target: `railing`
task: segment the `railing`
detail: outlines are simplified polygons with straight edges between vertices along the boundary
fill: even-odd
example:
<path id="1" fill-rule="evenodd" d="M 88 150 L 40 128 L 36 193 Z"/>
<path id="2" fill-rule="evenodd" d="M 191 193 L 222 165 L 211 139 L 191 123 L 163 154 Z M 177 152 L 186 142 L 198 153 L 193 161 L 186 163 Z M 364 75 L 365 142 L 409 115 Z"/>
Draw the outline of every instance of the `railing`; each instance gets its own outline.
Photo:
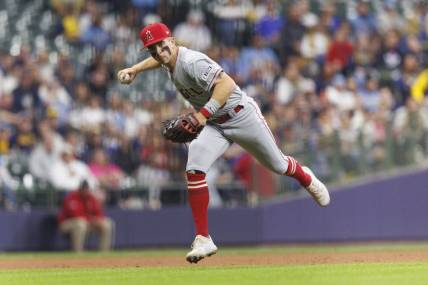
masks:
<path id="1" fill-rule="evenodd" d="M 303 143 L 301 148 L 294 152 L 286 154 L 295 156 L 298 160 L 312 168 L 319 178 L 327 183 L 342 183 L 356 180 L 366 176 L 378 173 L 383 173 L 405 167 L 409 167 L 424 164 L 428 161 L 428 130 L 414 129 L 410 127 L 400 134 L 394 133 L 392 123 L 385 123 L 385 136 L 383 140 L 375 141 L 360 131 L 356 140 L 349 145 L 340 138 L 340 130 L 335 131 L 331 136 L 319 139 L 317 145 L 311 145 L 308 143 Z M 277 185 L 276 191 L 272 191 L 274 195 L 297 191 L 302 188 L 294 180 L 284 176 L 272 175 L 273 185 Z"/>
<path id="2" fill-rule="evenodd" d="M 308 141 L 293 148 L 292 152 L 283 152 L 293 156 L 304 165 L 308 165 L 317 175 L 323 181 L 328 184 L 350 182 L 379 172 L 386 173 L 405 167 L 410 167 L 420 165 L 428 162 L 428 131 L 410 127 L 401 133 L 394 132 L 391 123 L 385 123 L 385 136 L 379 140 L 375 140 L 362 132 L 358 133 L 354 141 L 346 141 L 340 138 L 342 130 L 337 130 L 329 136 L 321 136 L 315 141 Z M 217 185 L 220 196 L 224 206 L 247 205 L 255 205 L 266 199 L 273 199 L 278 195 L 301 191 L 301 187 L 295 180 L 288 177 L 274 174 L 253 160 L 251 182 L 246 186 L 238 182 Z M 160 206 L 183 205 L 187 203 L 187 189 L 185 181 L 166 183 L 157 194 L 159 201 L 152 206 L 150 190 L 145 186 L 138 186 L 134 184 L 121 190 L 106 192 L 106 205 L 130 208 L 156 208 Z M 58 208 L 66 192 L 60 191 L 45 183 L 32 183 L 31 187 L 25 186 L 26 177 L 22 177 L 22 184 L 16 192 L 16 202 L 19 208 Z"/>
<path id="3" fill-rule="evenodd" d="M 183 183 L 170 183 L 163 186 L 160 190 L 158 201 L 152 201 L 150 190 L 146 187 L 137 186 L 116 190 L 112 190 L 104 191 L 105 198 L 104 203 L 107 208 L 142 209 L 158 209 L 161 207 L 180 206 L 187 204 L 187 186 Z M 16 202 L 18 209 L 27 210 L 42 208 L 51 209 L 58 209 L 61 205 L 62 201 L 68 192 L 56 189 L 47 183 L 38 183 L 31 188 L 19 187 L 16 192 Z M 221 204 L 225 207 L 232 207 L 242 205 L 247 205 L 247 191 L 240 183 L 232 183 L 230 184 L 222 184 L 217 186 L 217 190 L 223 203 Z"/>

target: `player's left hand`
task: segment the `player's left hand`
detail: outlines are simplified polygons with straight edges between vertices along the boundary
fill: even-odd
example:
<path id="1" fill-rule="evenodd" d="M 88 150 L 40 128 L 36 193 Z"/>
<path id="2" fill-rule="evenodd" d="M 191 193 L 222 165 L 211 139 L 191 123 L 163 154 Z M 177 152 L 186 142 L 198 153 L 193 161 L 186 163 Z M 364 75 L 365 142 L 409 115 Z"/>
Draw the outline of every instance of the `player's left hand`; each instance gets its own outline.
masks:
<path id="1" fill-rule="evenodd" d="M 202 113 L 198 112 L 194 114 L 195 117 L 198 121 L 201 126 L 205 126 L 207 121 L 207 119 Z"/>
<path id="2" fill-rule="evenodd" d="M 195 113 L 189 113 L 187 114 L 178 116 L 178 117 L 164 121 L 163 123 L 162 134 L 166 139 L 176 143 L 185 143 L 190 142 L 196 138 L 202 130 L 204 126 L 199 123 Z"/>

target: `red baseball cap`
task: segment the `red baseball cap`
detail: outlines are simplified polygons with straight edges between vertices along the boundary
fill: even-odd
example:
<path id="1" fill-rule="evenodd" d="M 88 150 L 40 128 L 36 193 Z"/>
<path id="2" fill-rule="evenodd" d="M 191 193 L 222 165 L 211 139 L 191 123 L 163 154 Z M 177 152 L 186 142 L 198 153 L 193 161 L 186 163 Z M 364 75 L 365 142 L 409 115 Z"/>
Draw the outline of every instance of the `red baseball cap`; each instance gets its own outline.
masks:
<path id="1" fill-rule="evenodd" d="M 144 44 L 144 48 L 154 44 L 163 40 L 166 38 L 171 37 L 171 32 L 170 30 L 165 24 L 161 23 L 153 23 L 144 27 L 140 32 L 140 38 Z"/>

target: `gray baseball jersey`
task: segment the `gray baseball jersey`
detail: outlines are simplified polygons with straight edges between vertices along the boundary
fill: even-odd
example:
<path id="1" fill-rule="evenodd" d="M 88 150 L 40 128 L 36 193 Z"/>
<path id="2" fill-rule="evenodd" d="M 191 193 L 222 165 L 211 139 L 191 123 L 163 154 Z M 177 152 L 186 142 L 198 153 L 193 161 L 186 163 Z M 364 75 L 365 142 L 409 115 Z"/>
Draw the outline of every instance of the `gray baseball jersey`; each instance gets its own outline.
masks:
<path id="1" fill-rule="evenodd" d="M 168 72 L 169 76 L 178 90 L 187 101 L 197 110 L 204 106 L 212 96 L 212 87 L 217 77 L 223 70 L 217 63 L 204 54 L 184 47 L 179 47 L 179 49 L 176 64 L 173 73 Z M 243 93 L 238 86 L 236 86 L 224 107 L 214 114 L 213 119 L 229 112 L 237 105 L 242 103 L 242 100 L 245 100 Z"/>
<path id="2" fill-rule="evenodd" d="M 288 161 L 276 144 L 275 140 L 259 108 L 254 100 L 246 95 L 237 85 L 223 108 L 217 111 L 208 122 L 198 137 L 190 143 L 186 170 L 196 170 L 207 172 L 216 159 L 223 154 L 232 143 L 236 142 L 253 155 L 258 161 L 278 174 L 284 174 L 288 166 Z M 206 55 L 183 47 L 179 47 L 176 65 L 173 73 L 169 73 L 170 78 L 183 96 L 198 110 L 206 104 L 212 95 L 212 88 L 216 78 L 223 71 L 220 66 Z M 215 119 L 223 116 L 228 113 L 230 119 L 222 123 L 216 123 Z M 243 107 L 236 112 L 235 107 L 239 105 Z"/>

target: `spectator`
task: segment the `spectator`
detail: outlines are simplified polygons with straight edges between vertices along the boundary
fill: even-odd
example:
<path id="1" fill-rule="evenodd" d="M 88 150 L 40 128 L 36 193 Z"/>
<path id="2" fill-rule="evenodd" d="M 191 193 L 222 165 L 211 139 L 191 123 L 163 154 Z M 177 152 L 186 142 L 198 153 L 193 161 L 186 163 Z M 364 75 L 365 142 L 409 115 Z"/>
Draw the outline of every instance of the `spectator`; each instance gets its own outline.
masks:
<path id="1" fill-rule="evenodd" d="M 223 47 L 221 55 L 223 56 L 217 60 L 219 61 L 225 72 L 227 72 L 235 81 L 240 82 L 241 82 L 240 78 L 238 77 L 239 59 L 239 50 L 235 47 Z"/>
<path id="2" fill-rule="evenodd" d="M 378 28 L 379 32 L 383 34 L 390 30 L 393 30 L 404 31 L 405 27 L 405 21 L 403 16 L 399 14 L 397 10 L 396 11 L 395 2 L 393 1 L 385 1 L 383 8 L 384 9 L 380 9 L 377 13 L 377 18 Z"/>
<path id="3" fill-rule="evenodd" d="M 158 165 L 162 162 L 158 161 L 161 159 L 159 154 L 155 153 L 148 158 L 146 164 L 142 164 L 137 171 L 137 185 L 148 189 L 148 204 L 151 209 L 161 209 L 161 202 L 160 197 L 162 189 L 170 179 L 170 173 Z"/>
<path id="4" fill-rule="evenodd" d="M 209 29 L 204 25 L 204 19 L 205 17 L 202 11 L 198 10 L 193 10 L 188 13 L 186 22 L 178 24 L 174 30 L 174 34 L 179 43 L 192 49 L 200 51 L 204 51 L 210 47 L 212 42 L 211 33 Z"/>
<path id="5" fill-rule="evenodd" d="M 8 165 L 7 157 L 0 155 L 0 204 L 7 210 L 16 210 L 17 206 L 17 202 L 16 191 L 18 189 L 19 183 L 11 174 L 8 169 L 7 165 Z"/>
<path id="6" fill-rule="evenodd" d="M 105 146 L 105 138 L 104 138 L 99 130 L 94 130 L 86 133 L 85 140 L 85 146 L 84 148 L 80 154 L 82 158 L 83 161 L 88 162 L 90 161 L 92 153 L 93 153 L 95 149 L 100 148 L 104 148 Z"/>
<path id="7" fill-rule="evenodd" d="M 151 116 L 153 115 L 147 110 L 142 107 L 138 107 L 134 105 L 131 101 L 125 100 L 123 103 L 124 127 L 121 131 L 125 136 L 129 138 L 136 137 L 139 128 L 150 123 L 152 119 Z"/>
<path id="8" fill-rule="evenodd" d="M 0 124 L 0 156 L 6 156 L 10 154 L 11 149 L 10 142 L 11 144 L 10 137 L 11 139 L 11 134 L 10 130 L 6 125 L 2 124 Z"/>
<path id="9" fill-rule="evenodd" d="M 125 131 L 125 122 L 126 120 L 124 112 L 124 100 L 116 93 L 112 93 L 109 99 L 109 108 L 106 112 L 105 116 L 108 123 L 114 130 L 122 132 Z"/>
<path id="10" fill-rule="evenodd" d="M 103 105 L 108 100 L 106 100 L 108 88 L 109 80 L 113 77 L 113 73 L 109 66 L 104 62 L 102 54 L 98 54 L 93 61 L 88 67 L 86 71 L 89 82 L 89 87 L 92 94 L 103 99 L 102 101 Z"/>
<path id="11" fill-rule="evenodd" d="M 325 63 L 321 65 L 321 69 L 319 73 L 315 79 L 316 87 L 316 92 L 322 95 L 326 88 L 332 81 L 332 80 L 339 70 L 339 65 L 327 64 Z"/>
<path id="12" fill-rule="evenodd" d="M 102 15 L 99 11 L 93 15 L 91 25 L 87 29 L 82 31 L 81 36 L 81 41 L 91 45 L 98 50 L 101 51 L 105 50 L 111 39 L 108 33 L 102 26 Z"/>
<path id="13" fill-rule="evenodd" d="M 253 180 L 253 164 L 254 162 L 252 157 L 247 153 L 243 151 L 241 153 L 237 154 L 237 155 L 234 159 L 233 168 L 233 172 L 234 174 L 238 179 L 247 189 L 247 190 L 252 191 L 254 190 L 252 186 Z"/>
<path id="14" fill-rule="evenodd" d="M 216 161 L 211 167 L 207 174 L 206 178 L 207 182 L 210 199 L 209 200 L 209 207 L 212 208 L 217 208 L 222 206 L 222 199 L 220 195 L 220 193 L 217 187 L 217 181 L 218 181 L 221 174 L 221 170 L 223 161 Z"/>
<path id="15" fill-rule="evenodd" d="M 287 59 L 291 56 L 298 56 L 300 52 L 300 44 L 305 32 L 305 28 L 302 23 L 303 12 L 302 6 L 297 2 L 292 3 L 290 7 L 285 11 L 288 11 L 285 22 L 282 29 L 280 38 L 279 47 L 280 62 L 283 64 L 287 62 Z"/>
<path id="16" fill-rule="evenodd" d="M 82 133 L 81 133 L 76 130 L 70 128 L 70 129 L 66 130 L 64 134 L 64 139 L 65 143 L 71 145 L 74 151 L 76 158 L 80 160 L 84 160 L 84 155 L 87 150 L 87 142 L 84 137 Z"/>
<path id="17" fill-rule="evenodd" d="M 428 7 L 426 1 L 414 1 L 417 3 L 413 3 L 405 14 L 407 22 L 407 29 L 406 29 L 409 34 L 416 34 L 420 40 L 425 41 L 428 39 L 427 29 L 428 25 L 427 8 Z"/>
<path id="18" fill-rule="evenodd" d="M 323 177 L 331 177 L 332 173 L 331 165 L 325 162 L 329 161 L 333 159 L 334 153 L 329 147 L 332 143 L 339 124 L 339 119 L 336 112 L 334 108 L 330 107 L 322 108 L 316 120 L 316 130 L 317 134 L 315 143 L 317 150 L 321 151 L 321 155 L 318 156 L 316 160 L 317 165 L 317 169 L 322 173 Z"/>
<path id="19" fill-rule="evenodd" d="M 280 104 L 286 104 L 290 102 L 294 97 L 307 92 L 313 92 L 315 89 L 315 83 L 311 79 L 303 77 L 300 73 L 299 67 L 296 62 L 290 61 L 288 65 L 284 69 L 283 74 L 277 82 L 275 95 L 276 101 Z"/>
<path id="20" fill-rule="evenodd" d="M 56 79 L 51 79 L 42 83 L 39 88 L 39 94 L 42 101 L 44 105 L 53 110 L 57 112 L 59 122 L 61 125 L 65 124 L 68 119 L 68 115 L 71 105 L 71 100 L 70 96 L 64 87 L 62 87 Z"/>
<path id="21" fill-rule="evenodd" d="M 81 8 L 82 10 L 79 16 L 79 28 L 80 32 L 85 31 L 91 26 L 92 21 L 100 11 L 99 11 L 101 8 L 97 1 L 91 0 L 87 0 L 82 3 L 83 5 Z"/>
<path id="22" fill-rule="evenodd" d="M 73 92 L 71 93 L 73 97 L 72 105 L 72 109 L 77 110 L 75 109 L 80 109 L 84 108 L 87 104 L 91 95 L 89 87 L 87 83 L 82 81 L 78 81 L 80 82 L 77 82 L 73 89 Z"/>
<path id="23" fill-rule="evenodd" d="M 49 181 L 50 177 L 50 172 L 55 162 L 59 160 L 61 153 L 63 145 L 63 141 L 61 137 L 57 134 L 50 130 L 41 133 L 41 140 L 35 147 L 31 153 L 29 159 L 29 169 L 31 174 L 37 178 L 43 181 Z"/>
<path id="24" fill-rule="evenodd" d="M 337 67 L 338 70 L 345 71 L 346 67 L 347 69 L 351 63 L 354 49 L 352 43 L 349 38 L 349 28 L 347 24 L 342 24 L 336 33 L 335 32 L 334 38 L 329 47 L 326 56 L 326 63 L 333 66 Z"/>
<path id="25" fill-rule="evenodd" d="M 120 147 L 114 154 L 113 158 L 113 162 L 119 166 L 127 175 L 133 175 L 138 167 L 140 163 L 140 159 L 137 152 L 135 150 L 132 146 L 132 142 L 127 137 L 123 136 L 122 136 L 121 140 Z"/>
<path id="26" fill-rule="evenodd" d="M 60 55 L 58 60 L 57 67 L 55 73 L 57 75 L 58 79 L 60 82 L 61 86 L 63 86 L 69 94 L 73 94 L 76 84 L 76 70 L 75 68 L 70 61 L 68 57 L 64 55 Z"/>
<path id="27" fill-rule="evenodd" d="M 62 15 L 62 27 L 63 33 L 67 41 L 71 43 L 75 43 L 79 41 L 80 34 L 78 14 L 80 9 L 80 7 L 73 7 L 73 4 L 69 3 L 68 3 L 64 5 L 61 5 L 59 10 L 58 13 Z M 81 1 L 74 1 L 77 2 L 83 2 Z"/>
<path id="28" fill-rule="evenodd" d="M 78 189 L 68 194 L 65 198 L 62 207 L 58 216 L 59 225 L 59 229 L 61 233 L 70 235 L 71 240 L 72 250 L 78 252 L 82 252 L 84 249 L 85 240 L 89 233 L 96 232 L 99 236 L 99 250 L 107 251 L 111 249 L 114 230 L 114 223 L 110 218 L 106 217 L 100 203 L 90 191 L 89 183 L 85 180 L 79 184 Z"/>
<path id="29" fill-rule="evenodd" d="M 132 5 L 136 7 L 140 13 L 140 18 L 142 18 L 148 13 L 155 13 L 159 5 L 159 0 L 131 0 Z"/>
<path id="30" fill-rule="evenodd" d="M 70 145 L 64 145 L 59 159 L 52 164 L 49 174 L 50 178 L 50 182 L 56 189 L 65 191 L 69 192 L 74 190 L 78 188 L 82 180 L 88 180 L 88 181 L 93 189 L 97 182 L 91 173 L 88 167 L 85 163 L 74 158 L 74 151 Z"/>
<path id="31" fill-rule="evenodd" d="M 340 154 L 342 162 L 343 170 L 348 175 L 356 173 L 360 156 L 361 156 L 360 151 L 361 150 L 358 145 L 358 140 L 359 130 L 355 128 L 352 122 L 352 112 L 343 112 L 340 117 L 340 126 L 338 129 L 338 135 L 340 139 Z"/>
<path id="32" fill-rule="evenodd" d="M 33 148 L 36 143 L 36 135 L 33 128 L 31 118 L 27 116 L 23 116 L 19 121 L 15 132 L 11 138 L 11 147 L 18 149 L 24 153 L 29 154 Z"/>
<path id="33" fill-rule="evenodd" d="M 13 99 L 13 104 L 12 108 L 13 112 L 18 113 L 25 111 L 31 114 L 36 113 L 40 113 L 43 106 L 40 97 L 38 89 L 38 84 L 36 76 L 36 72 L 37 72 L 35 68 L 25 68 L 20 75 L 19 79 L 19 83 L 17 87 L 12 91 Z"/>
<path id="34" fill-rule="evenodd" d="M 102 148 L 96 148 L 93 153 L 91 161 L 89 164 L 89 168 L 93 176 L 95 176 L 98 181 L 101 188 L 108 190 L 120 190 L 123 183 L 124 175 L 123 171 L 115 164 L 110 162 L 108 156 Z"/>
<path id="35" fill-rule="evenodd" d="M 311 60 L 316 60 L 320 61 L 326 53 L 329 43 L 329 39 L 325 32 L 320 28 L 323 27 L 319 25 L 319 20 L 314 14 L 313 17 L 305 17 L 303 23 L 307 30 L 305 34 L 302 39 L 300 49 L 301 55 L 305 58 Z"/>
<path id="36" fill-rule="evenodd" d="M 351 24 L 355 35 L 358 37 L 362 35 L 370 35 L 374 33 L 377 29 L 377 26 L 376 19 L 372 14 L 370 11 L 369 2 L 371 1 L 365 0 L 358 0 L 357 7 L 357 13 L 356 18 L 352 19 Z"/>
<path id="37" fill-rule="evenodd" d="M 354 110 L 357 104 L 357 98 L 355 94 L 350 90 L 347 89 L 346 79 L 343 75 L 339 74 L 333 78 L 332 85 L 327 87 L 325 94 L 328 100 L 332 105 L 336 107 L 338 111 L 342 112 Z M 348 122 L 348 116 L 342 116 L 343 122 L 346 123 Z"/>
<path id="38" fill-rule="evenodd" d="M 370 112 L 374 112 L 378 110 L 379 110 L 381 97 L 380 96 L 379 82 L 377 76 L 375 75 L 369 75 L 366 80 L 365 82 L 365 86 L 359 89 L 358 92 L 358 96 L 361 96 L 361 101 L 365 109 Z"/>
<path id="39" fill-rule="evenodd" d="M 411 97 L 418 103 L 423 103 L 426 98 L 426 94 L 428 90 L 428 69 L 423 69 L 418 75 L 415 81 L 411 86 Z"/>
<path id="40" fill-rule="evenodd" d="M 322 30 L 325 30 L 331 34 L 334 34 L 339 27 L 341 23 L 341 22 L 340 18 L 336 15 L 336 7 L 334 2 L 332 1 L 323 1 L 322 5 L 320 8 L 320 14 L 319 16 L 320 20 L 319 22 Z"/>
<path id="41" fill-rule="evenodd" d="M 226 45 L 237 45 L 241 44 L 245 41 L 244 36 L 244 32 L 243 27 L 245 27 L 246 18 L 251 8 L 251 1 L 247 0 L 227 0 L 225 1 L 215 1 L 215 4 L 213 4 L 213 13 L 216 18 L 216 27 L 215 29 L 218 33 L 217 37 L 220 41 Z"/>
<path id="42" fill-rule="evenodd" d="M 420 63 L 426 62 L 427 56 L 424 51 L 424 47 L 422 41 L 418 39 L 416 35 L 411 34 L 409 35 L 405 35 L 407 36 L 403 39 L 402 46 L 402 51 L 406 54 L 411 54 L 415 56 Z"/>
<path id="43" fill-rule="evenodd" d="M 267 67 L 270 66 L 278 67 L 278 59 L 272 48 L 266 46 L 261 37 L 257 35 L 254 35 L 251 41 L 251 45 L 242 49 L 241 52 L 238 65 L 238 75 L 241 79 L 245 81 L 249 78 L 251 72 L 256 69 L 263 70 L 263 74 L 267 74 Z"/>
<path id="44" fill-rule="evenodd" d="M 265 0 L 249 0 L 251 1 L 249 10 L 247 16 L 249 22 L 255 22 L 259 20 L 266 15 L 267 15 L 268 11 L 268 6 L 270 2 L 274 2 L 275 1 Z"/>
<path id="45" fill-rule="evenodd" d="M 398 108 L 393 119 L 393 129 L 395 140 L 399 150 L 397 155 L 399 156 L 399 163 L 402 164 L 414 163 L 420 159 L 420 155 L 421 147 L 424 147 L 425 141 L 424 135 L 428 129 L 428 116 L 426 110 L 411 97 L 408 97 L 404 106 Z"/>
<path id="46" fill-rule="evenodd" d="M 0 98 L 5 94 L 10 94 L 18 85 L 18 80 L 19 76 L 22 71 L 21 67 L 15 64 L 15 58 L 8 53 L 1 55 L 0 60 L 1 75 L 0 78 L 0 90 L 1 94 Z"/>
<path id="47" fill-rule="evenodd" d="M 365 115 L 366 116 L 365 123 L 363 130 L 364 137 L 368 152 L 367 161 L 370 169 L 379 170 L 384 168 L 385 160 L 387 153 L 387 149 L 385 148 L 386 140 L 386 134 L 387 130 L 386 119 L 380 112 L 366 112 Z"/>
<path id="48" fill-rule="evenodd" d="M 400 73 L 400 68 L 402 64 L 403 60 L 403 53 L 400 47 L 401 36 L 398 31 L 390 30 L 384 35 L 383 40 L 382 48 L 377 56 L 378 60 L 378 67 L 383 74 L 384 80 L 390 81 L 394 80 L 398 80 Z"/>
<path id="49" fill-rule="evenodd" d="M 161 206 L 161 202 L 160 197 L 162 188 L 171 180 L 171 174 L 168 168 L 168 164 L 173 162 L 166 151 L 165 147 L 166 143 L 157 136 L 150 137 L 151 143 L 141 149 L 141 157 L 143 161 L 136 173 L 137 185 L 148 189 L 149 197 L 148 201 L 150 209 L 159 209 Z"/>
<path id="50" fill-rule="evenodd" d="M 408 96 L 411 96 L 411 88 L 416 81 L 418 74 L 419 69 L 420 71 L 418 59 L 415 54 L 409 53 L 404 56 L 403 65 L 398 80 L 394 81 L 394 86 L 397 104 L 397 106 L 403 106 Z"/>
<path id="51" fill-rule="evenodd" d="M 102 109 L 101 98 L 94 96 L 89 98 L 88 104 L 85 107 L 72 110 L 69 117 L 69 121 L 72 126 L 83 131 L 91 131 L 100 130 L 101 126 L 104 122 L 106 118 L 106 110 Z"/>
<path id="52" fill-rule="evenodd" d="M 39 76 L 41 82 L 45 82 L 53 79 L 54 78 L 54 74 L 55 66 L 54 64 L 49 57 L 49 53 L 46 49 L 42 49 L 36 53 L 35 63 L 36 65 L 38 70 Z"/>
<path id="53" fill-rule="evenodd" d="M 377 57 L 379 53 L 381 45 L 381 41 L 378 35 L 367 36 L 369 35 L 363 35 L 358 37 L 355 41 L 354 62 L 358 67 L 356 67 L 357 70 L 359 66 L 360 67 L 374 67 L 378 60 Z"/>
<path id="54" fill-rule="evenodd" d="M 254 29 L 256 34 L 261 37 L 266 44 L 270 46 L 274 46 L 277 45 L 279 40 L 281 31 L 284 24 L 284 20 L 281 15 L 279 7 L 275 1 L 269 1 L 266 5 L 267 13 L 258 20 L 254 25 Z"/>

